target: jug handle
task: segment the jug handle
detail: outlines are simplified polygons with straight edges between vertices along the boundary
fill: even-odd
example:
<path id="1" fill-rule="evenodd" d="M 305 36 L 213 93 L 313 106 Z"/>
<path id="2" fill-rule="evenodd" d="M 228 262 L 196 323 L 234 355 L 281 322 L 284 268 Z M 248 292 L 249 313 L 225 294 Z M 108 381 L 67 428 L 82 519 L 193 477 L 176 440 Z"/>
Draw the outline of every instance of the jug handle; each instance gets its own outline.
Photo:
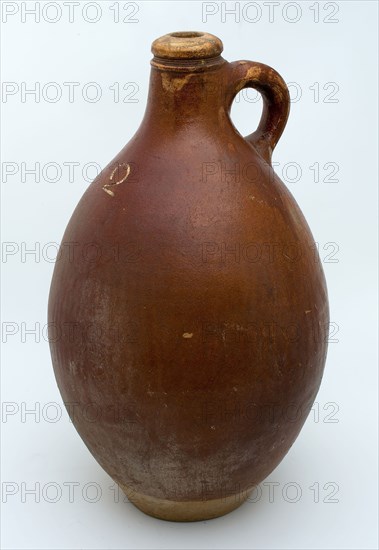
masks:
<path id="1" fill-rule="evenodd" d="M 232 103 L 238 92 L 245 88 L 252 87 L 262 94 L 263 102 L 263 110 L 257 130 L 245 137 L 245 138 L 271 166 L 271 155 L 282 134 L 288 118 L 290 107 L 290 97 L 287 85 L 281 76 L 272 68 L 264 64 L 256 62 L 241 60 L 229 64 L 230 77 L 227 98 L 228 104 L 227 106 L 229 115 Z"/>

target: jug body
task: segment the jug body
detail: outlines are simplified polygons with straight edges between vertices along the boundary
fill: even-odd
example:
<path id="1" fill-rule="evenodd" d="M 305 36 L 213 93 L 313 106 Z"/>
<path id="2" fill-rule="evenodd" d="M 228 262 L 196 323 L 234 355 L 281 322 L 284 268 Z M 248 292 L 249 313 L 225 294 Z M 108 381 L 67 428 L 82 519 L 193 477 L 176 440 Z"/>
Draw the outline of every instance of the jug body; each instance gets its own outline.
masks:
<path id="1" fill-rule="evenodd" d="M 255 487 L 278 465 L 295 440 L 311 408 L 321 381 L 327 350 L 328 302 L 324 275 L 311 232 L 295 200 L 271 168 L 271 154 L 288 118 L 289 93 L 278 73 L 263 65 L 246 61 L 227 63 L 221 56 L 221 41 L 206 34 L 174 33 L 155 42 L 148 105 L 141 126 L 130 141 L 88 188 L 75 210 L 63 238 L 61 256 L 55 267 L 49 301 L 49 325 L 59 327 L 60 339 L 50 339 L 52 357 L 57 383 L 75 426 L 91 453 L 139 509 L 162 519 L 191 521 L 220 516 L 239 506 Z M 258 130 L 244 139 L 230 121 L 230 106 L 236 93 L 246 85 L 258 88 L 266 103 Z"/>

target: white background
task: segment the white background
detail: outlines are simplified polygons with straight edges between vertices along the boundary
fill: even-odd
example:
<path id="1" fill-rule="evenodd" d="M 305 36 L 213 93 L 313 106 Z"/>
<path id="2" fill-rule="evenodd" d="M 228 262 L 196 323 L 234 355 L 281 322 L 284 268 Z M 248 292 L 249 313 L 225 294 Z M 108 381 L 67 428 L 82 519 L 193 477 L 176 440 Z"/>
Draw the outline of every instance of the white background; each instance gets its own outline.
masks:
<path id="1" fill-rule="evenodd" d="M 7 92 L 2 98 L 2 201 L 3 277 L 2 307 L 3 351 L 2 374 L 2 504 L 3 510 L 2 545 L 7 549 L 236 548 L 277 549 L 376 549 L 377 426 L 376 367 L 376 294 L 377 84 L 377 2 L 281 2 L 270 19 L 268 3 L 141 2 L 125 10 L 126 2 L 119 2 L 120 22 L 116 22 L 115 2 L 97 1 L 101 11 L 99 21 L 91 23 L 97 13 L 83 1 L 75 8 L 74 21 L 69 23 L 68 10 L 61 2 L 62 14 L 58 22 L 54 5 L 44 12 L 40 2 L 41 22 L 22 12 L 28 2 L 3 2 L 1 74 Z M 318 242 L 328 284 L 333 330 L 324 379 L 314 408 L 293 448 L 263 485 L 260 498 L 219 519 L 190 524 L 164 522 L 144 515 L 129 503 L 117 502 L 113 483 L 89 453 L 67 417 L 55 382 L 45 330 L 47 300 L 56 249 L 47 243 L 58 243 L 74 208 L 95 172 L 93 162 L 103 168 L 133 135 L 142 118 L 146 102 L 151 42 L 160 35 L 179 30 L 209 31 L 223 39 L 226 60 L 249 59 L 269 64 L 278 70 L 290 85 L 293 101 L 288 125 L 274 154 L 278 172 L 298 201 Z M 251 133 L 256 126 L 261 106 L 251 91 L 234 105 L 233 120 L 243 134 Z M 22 96 L 23 87 L 32 88 L 39 82 L 42 89 L 38 102 L 33 95 Z M 95 81 L 102 94 L 99 101 L 91 102 L 95 89 L 85 85 Z M 24 171 L 40 163 L 40 181 Z M 74 101 L 69 102 L 67 82 L 76 82 Z M 70 182 L 68 162 L 79 163 Z M 77 483 L 74 498 L 70 498 L 68 482 Z M 120 86 L 120 102 L 114 99 L 115 82 Z M 62 99 L 51 103 L 57 89 L 62 91 Z M 320 163 L 319 182 L 315 176 L 315 163 Z M 223 9 L 235 6 L 235 14 L 225 14 Z M 4 9 L 18 12 L 5 18 Z M 49 82 L 56 82 L 55 88 L 43 88 Z M 35 486 L 36 494 L 24 494 Z M 35 254 L 26 254 L 26 249 L 36 249 Z M 337 173 L 326 178 L 337 165 Z M 36 327 L 35 335 L 25 332 Z M 135 84 L 123 91 L 125 83 Z"/>

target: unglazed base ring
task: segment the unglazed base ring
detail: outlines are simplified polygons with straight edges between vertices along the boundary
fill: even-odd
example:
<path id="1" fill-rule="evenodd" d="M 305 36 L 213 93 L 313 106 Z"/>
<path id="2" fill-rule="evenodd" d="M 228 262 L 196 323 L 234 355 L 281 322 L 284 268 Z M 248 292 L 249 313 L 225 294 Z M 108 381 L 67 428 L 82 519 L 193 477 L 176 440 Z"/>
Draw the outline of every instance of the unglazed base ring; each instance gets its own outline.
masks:
<path id="1" fill-rule="evenodd" d="M 224 515 L 234 510 L 246 501 L 253 489 L 246 491 L 241 496 L 241 493 L 227 496 L 217 499 L 194 501 L 175 501 L 158 498 L 140 493 L 124 485 L 118 484 L 126 495 L 131 503 L 147 515 L 163 520 L 180 522 L 201 521 L 216 518 Z"/>

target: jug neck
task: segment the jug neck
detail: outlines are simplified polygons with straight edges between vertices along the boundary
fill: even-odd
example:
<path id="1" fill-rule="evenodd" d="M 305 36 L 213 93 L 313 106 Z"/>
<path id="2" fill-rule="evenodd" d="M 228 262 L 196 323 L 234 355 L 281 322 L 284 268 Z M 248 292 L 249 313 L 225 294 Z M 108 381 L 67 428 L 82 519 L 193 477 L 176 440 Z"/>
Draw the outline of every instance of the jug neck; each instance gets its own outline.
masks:
<path id="1" fill-rule="evenodd" d="M 212 121 L 217 122 L 220 109 L 224 109 L 224 88 L 223 81 L 225 60 L 220 57 L 216 62 L 209 66 L 202 65 L 198 70 L 193 66 L 183 68 L 177 63 L 174 68 L 161 65 L 158 67 L 153 60 L 150 78 L 148 100 L 145 115 L 145 122 L 151 125 L 163 126 L 174 131 L 181 131 L 184 126 L 190 124 L 208 124 Z"/>
<path id="2" fill-rule="evenodd" d="M 221 41 L 216 37 L 207 33 L 187 32 L 179 32 L 166 35 L 154 41 L 152 48 L 154 56 L 151 62 L 151 70 L 148 100 L 144 121 L 149 127 L 149 132 L 154 130 L 168 132 L 179 132 L 191 125 L 205 125 L 216 124 L 219 119 L 220 112 L 224 110 L 225 68 L 228 64 L 221 56 L 223 47 Z"/>

